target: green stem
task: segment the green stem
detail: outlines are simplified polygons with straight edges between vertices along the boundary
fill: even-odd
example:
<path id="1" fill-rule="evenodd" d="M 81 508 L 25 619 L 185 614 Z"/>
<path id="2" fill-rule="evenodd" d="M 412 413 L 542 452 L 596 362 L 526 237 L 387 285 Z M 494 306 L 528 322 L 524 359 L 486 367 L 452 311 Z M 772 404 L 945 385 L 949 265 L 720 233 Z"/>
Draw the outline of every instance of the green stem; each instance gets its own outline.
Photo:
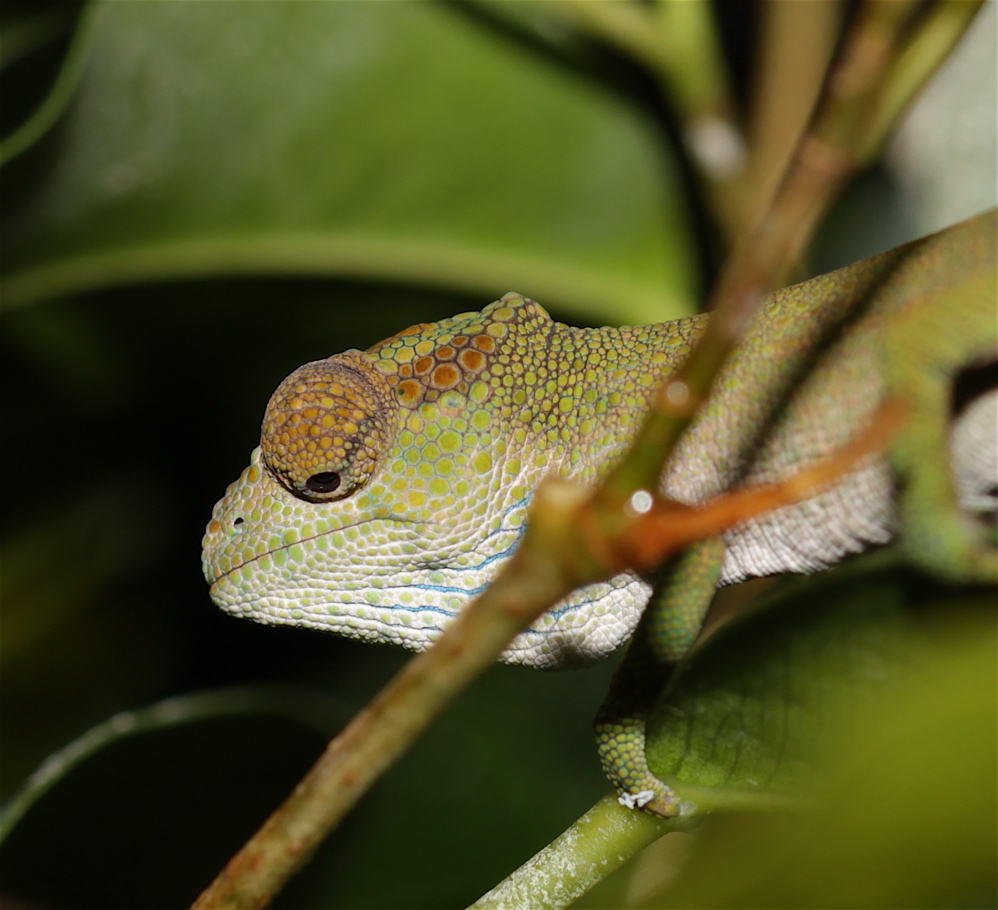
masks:
<path id="1" fill-rule="evenodd" d="M 667 820 L 621 807 L 615 793 L 608 794 L 553 841 L 470 906 L 467 910 L 517 910 L 526 906 L 538 910 L 559 910 L 568 906 L 646 847 L 666 834 L 688 830 L 698 824 L 704 815 L 713 812 L 765 813 L 800 811 L 800 802 L 778 794 L 711 787 L 681 786 L 675 788 L 680 797 L 682 815 Z"/>
<path id="2" fill-rule="evenodd" d="M 0 844 L 4 841 L 34 804 L 85 760 L 117 741 L 138 734 L 212 718 L 245 715 L 268 715 L 289 718 L 315 730 L 321 736 L 327 736 L 338 712 L 334 701 L 298 687 L 288 686 L 252 687 L 224 689 L 173 697 L 140 709 L 120 712 L 82 734 L 45 760 L 0 814 Z"/>
<path id="3" fill-rule="evenodd" d="M 688 822 L 683 818 L 663 819 L 626 809 L 619 805 L 615 794 L 608 794 L 552 842 L 470 906 L 467 910 L 498 910 L 530 907 L 534 910 L 556 910 L 566 907 L 596 884 L 662 835 L 688 827 Z"/>
<path id="4" fill-rule="evenodd" d="M 90 57 L 90 52 L 98 18 L 103 13 L 100 4 L 91 4 L 80 17 L 73 40 L 61 69 L 51 90 L 35 113 L 0 144 L 0 166 L 5 165 L 29 148 L 50 130 L 68 106 L 74 95 Z"/>
<path id="5" fill-rule="evenodd" d="M 892 129 L 912 101 L 946 60 L 965 33 L 974 18 L 984 5 L 984 0 L 942 0 L 927 12 L 925 20 L 904 49 L 893 62 L 886 81 L 875 103 L 868 129 L 868 143 L 859 156 L 864 163 L 873 159 L 888 137 Z"/>

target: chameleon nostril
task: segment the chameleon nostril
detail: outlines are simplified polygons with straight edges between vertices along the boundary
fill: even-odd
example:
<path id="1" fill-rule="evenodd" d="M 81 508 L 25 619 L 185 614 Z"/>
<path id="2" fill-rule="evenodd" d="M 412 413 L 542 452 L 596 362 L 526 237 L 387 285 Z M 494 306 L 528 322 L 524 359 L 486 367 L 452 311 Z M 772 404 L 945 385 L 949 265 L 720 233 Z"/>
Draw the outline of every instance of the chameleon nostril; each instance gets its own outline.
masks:
<path id="1" fill-rule="evenodd" d="M 244 523 L 244 519 L 242 517 L 238 517 L 234 519 L 233 524 L 234 527 L 238 527 L 242 525 Z"/>

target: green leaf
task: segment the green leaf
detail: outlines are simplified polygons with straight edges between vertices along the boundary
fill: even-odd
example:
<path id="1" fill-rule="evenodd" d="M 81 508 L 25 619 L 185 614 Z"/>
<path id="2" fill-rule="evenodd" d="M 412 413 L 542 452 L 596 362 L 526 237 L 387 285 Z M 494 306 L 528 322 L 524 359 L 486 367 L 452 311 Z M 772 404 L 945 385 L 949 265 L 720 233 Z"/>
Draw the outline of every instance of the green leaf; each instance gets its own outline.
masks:
<path id="1" fill-rule="evenodd" d="M 998 669 L 992 591 L 982 596 L 940 604 L 901 673 L 885 686 L 876 663 L 867 666 L 874 697 L 856 697 L 851 703 L 847 725 L 834 724 L 805 812 L 771 816 L 736 816 L 711 820 L 693 843 L 692 854 L 679 879 L 635 906 L 664 907 L 993 907 L 998 893 L 995 857 L 998 853 L 994 808 L 998 799 L 995 680 Z"/>
<path id="2" fill-rule="evenodd" d="M 620 97 L 510 42 L 458 8 L 441 4 L 333 3 L 107 3 L 99 6 L 87 65 L 74 101 L 50 139 L 54 156 L 4 227 L 9 273 L 3 296 L 8 306 L 114 283 L 226 273 L 322 274 L 405 281 L 471 290 L 488 298 L 513 288 L 551 304 L 567 304 L 634 322 L 672 318 L 689 310 L 692 259 L 669 160 L 652 123 Z"/>
<path id="3" fill-rule="evenodd" d="M 797 793 L 813 776 L 815 759 L 827 747 L 831 729 L 839 736 L 856 701 L 878 697 L 881 687 L 890 684 L 909 655 L 911 636 L 902 571 L 891 564 L 892 554 L 878 554 L 857 561 L 826 576 L 789 581 L 753 613 L 724 627 L 695 654 L 688 671 L 664 692 L 649 724 L 647 751 L 650 766 L 658 776 L 697 804 L 684 812 L 748 807 L 756 796 Z"/>

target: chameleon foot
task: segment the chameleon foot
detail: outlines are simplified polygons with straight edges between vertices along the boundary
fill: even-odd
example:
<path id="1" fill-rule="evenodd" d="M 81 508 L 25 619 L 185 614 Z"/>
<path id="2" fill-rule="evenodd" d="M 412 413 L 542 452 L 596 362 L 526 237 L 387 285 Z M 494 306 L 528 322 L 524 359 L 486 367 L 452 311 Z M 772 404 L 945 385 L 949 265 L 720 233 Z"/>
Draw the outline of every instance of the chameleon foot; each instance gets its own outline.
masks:
<path id="1" fill-rule="evenodd" d="M 625 807 L 640 809 L 651 814 L 666 817 L 673 817 L 679 814 L 679 800 L 670 788 L 652 773 L 646 762 L 644 748 L 644 720 L 638 717 L 610 718 L 603 711 L 594 723 L 599 755 L 605 773 L 618 790 L 618 802 Z"/>
<path id="2" fill-rule="evenodd" d="M 695 642 L 719 579 L 724 555 L 724 543 L 719 537 L 698 541 L 675 560 L 663 574 L 617 672 L 594 724 L 600 758 L 604 771 L 620 793 L 619 802 L 630 808 L 637 808 L 658 816 L 673 817 L 679 814 L 679 802 L 672 790 L 652 773 L 645 756 L 645 723 L 659 695 Z"/>

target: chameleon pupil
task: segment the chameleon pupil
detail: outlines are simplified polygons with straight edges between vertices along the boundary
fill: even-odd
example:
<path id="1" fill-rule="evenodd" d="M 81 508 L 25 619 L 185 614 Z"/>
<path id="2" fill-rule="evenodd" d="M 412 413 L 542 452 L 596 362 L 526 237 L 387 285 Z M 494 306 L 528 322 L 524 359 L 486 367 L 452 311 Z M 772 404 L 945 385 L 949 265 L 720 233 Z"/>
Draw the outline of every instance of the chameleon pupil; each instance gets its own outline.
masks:
<path id="1" fill-rule="evenodd" d="M 328 493 L 336 490 L 340 483 L 340 477 L 338 473 L 334 472 L 320 472 L 309 477 L 306 482 L 306 489 L 314 493 Z"/>

